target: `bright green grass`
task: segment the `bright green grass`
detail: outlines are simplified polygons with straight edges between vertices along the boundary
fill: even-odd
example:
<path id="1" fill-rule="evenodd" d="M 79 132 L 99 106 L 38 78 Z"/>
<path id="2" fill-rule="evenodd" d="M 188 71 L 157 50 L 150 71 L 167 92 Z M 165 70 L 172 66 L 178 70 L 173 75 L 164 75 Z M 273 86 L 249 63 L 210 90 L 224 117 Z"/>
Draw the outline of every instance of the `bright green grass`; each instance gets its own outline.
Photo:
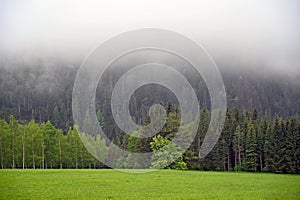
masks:
<path id="1" fill-rule="evenodd" d="M 142 174 L 138 174 L 126 173 L 113 170 L 0 170 L 0 199 L 300 199 L 300 175 L 287 175 L 256 173 L 237 173 L 215 172 L 187 171 L 163 170 Z"/>

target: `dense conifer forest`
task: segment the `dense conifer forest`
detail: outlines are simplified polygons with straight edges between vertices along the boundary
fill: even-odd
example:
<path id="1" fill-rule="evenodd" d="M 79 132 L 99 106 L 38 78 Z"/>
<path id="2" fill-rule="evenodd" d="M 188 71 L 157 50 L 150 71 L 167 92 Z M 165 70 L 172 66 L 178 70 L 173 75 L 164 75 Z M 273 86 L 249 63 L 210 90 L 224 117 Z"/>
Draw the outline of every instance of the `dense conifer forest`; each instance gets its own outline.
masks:
<path id="1" fill-rule="evenodd" d="M 47 65 L 44 60 L 30 65 L 23 64 L 20 60 L 15 64 L 11 61 L 3 60 L 0 64 L 0 117 L 4 119 L 8 120 L 10 115 L 14 115 L 16 119 L 21 122 L 27 122 L 33 119 L 40 123 L 50 120 L 55 126 L 61 129 L 65 132 L 73 125 L 72 114 L 72 94 L 73 86 L 78 67 L 72 66 L 67 66 L 58 62 Z M 244 112 L 256 109 L 260 117 L 266 117 L 273 120 L 276 115 L 287 118 L 293 115 L 299 116 L 300 110 L 300 83 L 299 78 L 282 75 L 273 75 L 268 76 L 268 73 L 258 75 L 258 74 L 248 71 L 221 70 L 221 72 L 225 86 L 228 106 L 233 109 L 236 108 Z M 151 97 L 159 98 L 166 105 L 170 101 L 176 104 L 176 100 L 171 93 L 163 88 L 153 88 L 149 87 L 134 94 L 139 96 L 140 101 L 130 101 L 132 110 L 136 110 L 135 112 L 143 112 L 152 101 Z M 108 106 L 107 99 L 118 78 L 118 71 L 108 71 L 104 79 L 105 85 L 104 87 L 99 84 L 97 91 L 96 105 L 100 115 L 107 121 L 107 127 L 111 124 L 110 113 L 106 110 Z M 209 94 L 203 81 L 201 81 L 201 77 L 196 77 L 191 73 L 187 73 L 190 82 L 197 92 L 200 103 L 200 107 L 209 109 L 210 104 L 209 99 Z M 134 116 L 139 114 L 133 113 Z"/>
<path id="2" fill-rule="evenodd" d="M 213 150 L 203 159 L 198 158 L 198 153 L 209 124 L 210 116 L 210 106 L 208 92 L 203 81 L 197 79 L 191 74 L 187 74 L 195 87 L 200 100 L 201 112 L 199 128 L 195 139 L 185 154 L 168 168 L 228 171 L 241 171 L 287 173 L 300 173 L 300 123 L 299 119 L 300 105 L 300 90 L 296 79 L 288 79 L 287 77 L 258 75 L 251 72 L 235 72 L 223 70 L 222 74 L 226 89 L 228 106 L 224 128 L 222 134 Z M 78 135 L 79 129 L 72 121 L 72 88 L 78 67 L 55 65 L 57 66 L 40 67 L 38 62 L 31 66 L 7 67 L 3 62 L 0 71 L 0 115 L 1 119 L 0 130 L 0 146 L 1 168 L 106 168 L 106 166 L 90 155 L 83 145 Z M 153 103 L 157 103 L 153 99 L 159 97 L 162 104 L 166 108 L 168 116 L 167 123 L 155 138 L 139 139 L 122 133 L 116 126 L 109 110 L 109 99 L 105 96 L 110 93 L 119 74 L 108 70 L 104 86 L 100 84 L 97 94 L 96 104 L 99 123 L 108 135 L 112 142 L 125 149 L 136 152 L 147 152 L 154 151 L 160 144 L 168 143 L 176 133 L 180 122 L 180 111 L 178 111 L 178 103 L 172 94 L 164 88 L 145 87 L 135 93 L 130 104 L 133 116 L 141 120 L 136 123 L 143 124 L 149 123 L 148 109 Z M 109 158 L 115 157 L 114 166 L 120 168 L 145 168 L 159 166 L 154 157 L 149 163 L 136 163 L 134 159 L 129 156 L 125 158 L 118 158 L 110 147 L 109 143 L 98 137 L 98 141 L 107 147 L 101 150 L 101 156 Z"/>

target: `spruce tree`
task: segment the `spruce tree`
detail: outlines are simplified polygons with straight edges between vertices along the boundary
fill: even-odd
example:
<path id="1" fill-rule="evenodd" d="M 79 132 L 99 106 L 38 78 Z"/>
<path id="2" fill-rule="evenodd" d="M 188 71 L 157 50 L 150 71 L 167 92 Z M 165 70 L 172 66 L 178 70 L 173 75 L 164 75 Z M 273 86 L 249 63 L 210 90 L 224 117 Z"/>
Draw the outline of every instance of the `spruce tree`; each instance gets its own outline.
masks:
<path id="1" fill-rule="evenodd" d="M 273 172 L 280 173 L 284 173 L 287 166 L 286 162 L 286 157 L 285 153 L 286 149 L 285 142 L 285 133 L 284 128 L 285 130 L 284 124 L 282 120 L 279 116 L 276 116 L 275 119 L 274 123 L 273 134 L 272 135 L 273 137 L 270 144 L 271 152 L 271 160 L 273 168 Z"/>
<path id="2" fill-rule="evenodd" d="M 257 170 L 257 145 L 256 134 L 255 130 L 254 125 L 251 118 L 249 119 L 248 120 L 247 126 L 246 141 L 246 155 L 245 162 L 246 170 L 249 171 L 256 172 Z"/>
<path id="3" fill-rule="evenodd" d="M 292 173 L 299 173 L 300 171 L 299 163 L 300 159 L 300 139 L 299 124 L 294 116 L 293 116 L 288 120 L 287 121 L 286 130 L 287 128 L 286 136 L 286 148 L 287 168 L 287 172 Z"/>
<path id="4" fill-rule="evenodd" d="M 240 171 L 242 167 L 242 159 L 241 155 L 243 146 L 242 141 L 243 143 L 243 132 L 241 130 L 240 126 L 238 125 L 234 133 L 234 140 L 233 140 L 235 156 L 235 171 Z"/>

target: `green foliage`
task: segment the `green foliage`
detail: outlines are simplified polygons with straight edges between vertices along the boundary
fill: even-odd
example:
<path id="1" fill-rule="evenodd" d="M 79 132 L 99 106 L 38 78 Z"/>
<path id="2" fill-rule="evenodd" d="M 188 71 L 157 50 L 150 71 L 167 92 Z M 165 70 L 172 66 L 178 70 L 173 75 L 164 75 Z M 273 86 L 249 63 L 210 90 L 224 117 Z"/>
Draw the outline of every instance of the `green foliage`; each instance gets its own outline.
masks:
<path id="1" fill-rule="evenodd" d="M 27 124 L 20 124 L 12 115 L 10 118 L 9 124 L 4 120 L 0 119 L 0 156 L 1 168 L 40 168 L 44 169 L 51 168 L 99 168 L 104 166 L 90 154 L 84 146 L 79 136 L 83 139 L 88 140 L 91 145 L 95 148 L 92 154 L 104 160 L 107 155 L 107 149 L 105 145 L 105 141 L 99 137 L 94 138 L 83 133 L 79 132 L 77 125 L 68 130 L 67 134 L 64 134 L 61 130 L 54 127 L 50 121 L 38 125 L 33 119 Z"/>
<path id="2" fill-rule="evenodd" d="M 300 139 L 299 118 L 292 116 L 288 119 L 284 120 L 277 115 L 273 121 L 265 118 L 259 119 L 255 111 L 251 112 L 249 111 L 244 114 L 236 110 L 232 113 L 227 111 L 224 128 L 222 134 L 214 148 L 207 156 L 207 157 L 199 161 L 193 158 L 189 152 L 185 153 L 184 160 L 188 160 L 189 165 L 189 169 L 218 170 L 226 171 L 232 169 L 237 170 L 257 172 L 263 171 L 279 173 L 299 173 L 300 169 L 299 165 L 300 157 L 299 155 L 300 151 Z M 193 143 L 191 148 L 195 148 L 197 145 Z M 199 162 L 200 166 L 195 163 Z"/>
<path id="3" fill-rule="evenodd" d="M 241 169 L 242 164 L 240 163 L 242 162 L 241 158 L 241 154 L 243 150 L 243 132 L 241 130 L 240 126 L 238 125 L 235 130 L 234 135 L 233 144 L 234 144 L 233 148 L 234 146 L 235 158 L 235 170 L 236 168 Z"/>
<path id="4" fill-rule="evenodd" d="M 236 172 L 238 172 L 242 171 L 242 166 L 238 165 L 237 164 L 234 168 L 235 173 Z"/>
<path id="5" fill-rule="evenodd" d="M 251 118 L 249 119 L 248 120 L 247 126 L 246 143 L 246 150 L 245 167 L 247 171 L 257 172 L 257 157 L 258 156 L 256 150 L 257 152 L 257 146 L 256 133 L 254 127 L 254 125 Z"/>
<path id="6" fill-rule="evenodd" d="M 293 115 L 287 122 L 286 125 L 286 151 L 286 158 L 288 169 L 289 172 L 294 173 L 300 173 L 300 132 L 299 134 L 300 128 L 300 124 Z"/>
<path id="7" fill-rule="evenodd" d="M 176 132 L 180 123 L 180 115 L 169 106 L 168 116 L 171 116 L 160 133 L 152 138 L 140 138 L 137 136 L 145 134 L 140 131 L 135 131 L 129 136 L 115 140 L 109 145 L 99 135 L 93 136 L 80 132 L 77 126 L 70 127 L 67 132 L 57 129 L 50 121 L 40 124 L 32 120 L 26 124 L 20 123 L 11 115 L 8 123 L 0 118 L 0 158 L 1 168 L 82 168 L 102 168 L 106 167 L 96 159 L 104 160 L 112 167 L 136 169 L 151 168 L 160 168 L 164 166 L 171 169 L 189 169 L 233 171 L 249 171 L 258 172 L 263 171 L 279 173 L 300 173 L 300 121 L 296 116 L 292 116 L 288 119 L 283 119 L 278 116 L 272 121 L 265 118 L 259 119 L 255 111 L 243 113 L 236 110 L 232 111 L 228 110 L 226 114 L 226 120 L 222 134 L 214 148 L 205 158 L 199 160 L 198 153 L 208 128 L 210 116 L 208 110 L 203 109 L 200 116 L 199 128 L 195 138 L 186 152 L 170 141 L 175 135 L 180 134 L 180 141 L 183 145 L 187 139 L 191 137 L 192 123 L 183 125 L 180 133 Z M 153 151 L 152 158 L 144 157 L 133 152 L 148 152 Z M 116 149 L 117 145 L 131 153 L 121 156 Z M 81 140 L 85 141 L 85 147 Z"/>
<path id="8" fill-rule="evenodd" d="M 153 138 L 153 140 L 150 144 L 152 151 L 153 149 L 153 154 L 151 158 L 151 168 L 155 168 L 159 169 L 163 168 L 172 169 L 187 169 L 187 165 L 186 164 L 183 160 L 182 153 L 183 153 L 180 147 L 176 146 L 176 145 L 160 135 L 158 135 Z"/>
<path id="9" fill-rule="evenodd" d="M 0 151 L 1 169 L 10 167 L 11 159 L 11 148 L 10 146 L 11 136 L 9 133 L 9 126 L 5 120 L 0 119 Z"/>

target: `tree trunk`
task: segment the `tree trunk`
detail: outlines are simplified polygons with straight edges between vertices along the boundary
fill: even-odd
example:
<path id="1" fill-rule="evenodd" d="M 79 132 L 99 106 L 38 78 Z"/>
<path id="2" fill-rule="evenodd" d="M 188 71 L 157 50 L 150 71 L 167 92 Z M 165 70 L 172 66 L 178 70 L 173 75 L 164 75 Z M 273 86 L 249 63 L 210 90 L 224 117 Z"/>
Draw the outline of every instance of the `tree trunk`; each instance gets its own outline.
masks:
<path id="1" fill-rule="evenodd" d="M 22 137 L 22 167 L 24 170 L 25 166 L 25 136 L 24 138 L 25 132 Z"/>
<path id="2" fill-rule="evenodd" d="M 81 152 L 81 160 L 82 170 L 84 168 L 84 164 L 83 159 L 84 161 L 83 156 Z"/>
<path id="3" fill-rule="evenodd" d="M 62 155 L 61 148 L 61 144 L 60 137 L 59 140 L 59 149 L 60 163 L 60 169 L 62 169 Z M 61 136 L 57 136 L 59 137 Z"/>
<path id="4" fill-rule="evenodd" d="M 78 168 L 78 154 L 77 143 L 75 143 L 76 147 L 75 152 L 75 164 L 77 170 Z"/>
<path id="5" fill-rule="evenodd" d="M 34 149 L 33 138 L 33 134 L 32 136 L 32 165 L 34 170 L 35 168 L 35 154 Z"/>
<path id="6" fill-rule="evenodd" d="M 239 165 L 241 168 L 241 151 L 239 147 L 238 154 Z"/>
<path id="7" fill-rule="evenodd" d="M 21 120 L 21 107 L 19 103 L 18 108 L 18 113 L 19 117 L 18 120 Z"/>
<path id="8" fill-rule="evenodd" d="M 42 168 L 45 169 L 45 164 L 44 151 L 44 139 L 42 142 Z"/>
<path id="9" fill-rule="evenodd" d="M 263 166 L 262 155 L 260 155 L 260 171 L 264 170 L 263 169 Z"/>
<path id="10" fill-rule="evenodd" d="M 34 155 L 35 157 L 34 153 L 34 149 L 33 151 L 32 154 L 33 152 L 32 158 L 32 162 L 33 164 L 32 165 L 34 170 L 36 168 L 35 164 L 35 160 Z"/>
<path id="11" fill-rule="evenodd" d="M 15 160 L 14 147 L 14 131 L 13 133 L 12 136 L 13 134 L 12 139 L 12 169 L 16 168 L 15 167 Z"/>
<path id="12" fill-rule="evenodd" d="M 31 108 L 31 119 L 34 119 L 34 111 L 32 107 Z"/>
<path id="13" fill-rule="evenodd" d="M 78 168 L 78 162 L 77 151 L 76 153 L 76 162 L 75 160 L 76 164 L 75 162 L 76 168 L 77 170 Z"/>
<path id="14" fill-rule="evenodd" d="M 237 152 L 235 152 L 235 161 L 234 165 L 236 168 L 237 164 L 237 160 L 238 158 L 237 159 L 237 155 L 238 157 Z"/>
<path id="15" fill-rule="evenodd" d="M 0 149 L 1 163 L 1 168 L 4 169 L 4 163 L 3 156 L 2 143 L 2 138 L 0 138 Z"/>
<path id="16" fill-rule="evenodd" d="M 39 123 L 42 123 L 42 117 L 41 112 L 41 108 L 39 106 Z"/>
<path id="17" fill-rule="evenodd" d="M 227 164 L 227 170 L 230 171 L 230 153 L 228 148 Z"/>

